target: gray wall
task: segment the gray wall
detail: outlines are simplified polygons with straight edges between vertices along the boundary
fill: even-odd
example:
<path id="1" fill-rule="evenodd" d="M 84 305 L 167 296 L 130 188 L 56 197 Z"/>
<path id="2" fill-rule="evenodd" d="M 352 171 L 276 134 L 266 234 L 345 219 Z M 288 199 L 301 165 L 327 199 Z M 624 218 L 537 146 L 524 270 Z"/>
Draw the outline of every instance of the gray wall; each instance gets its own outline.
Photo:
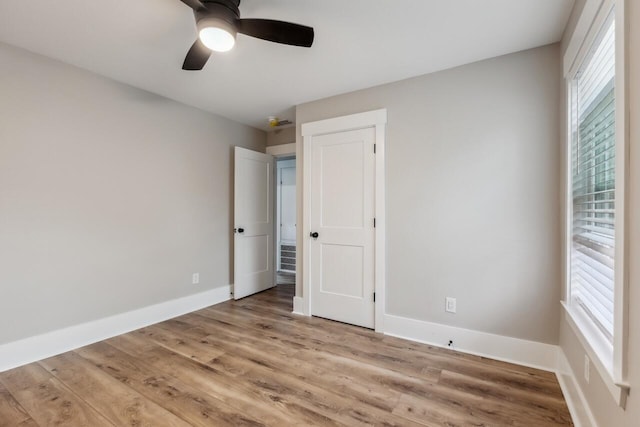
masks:
<path id="1" fill-rule="evenodd" d="M 560 345 L 567 357 L 577 380 L 600 427 L 637 427 L 640 419 L 640 345 L 640 261 L 640 215 L 640 140 L 640 82 L 637 76 L 640 76 L 640 2 L 627 0 L 627 32 L 629 36 L 628 64 L 629 68 L 629 92 L 630 114 L 629 118 L 630 132 L 630 173 L 627 183 L 629 189 L 627 237 L 629 242 L 628 254 L 629 280 L 629 311 L 628 364 L 629 370 L 627 379 L 632 388 L 628 398 L 626 411 L 617 406 L 596 369 L 592 368 L 590 372 L 590 383 L 585 383 L 582 372 L 585 350 L 571 328 L 563 318 L 561 322 Z M 576 14 L 580 11 L 584 1 L 576 3 Z M 571 36 L 569 29 L 565 34 L 565 39 Z M 567 44 L 566 39 L 562 45 Z"/>
<path id="2" fill-rule="evenodd" d="M 387 147 L 387 313 L 406 317 L 557 345 L 560 307 L 560 167 L 558 157 L 560 118 L 561 80 L 559 44 L 555 44 L 386 85 L 297 106 L 298 172 L 302 175 L 302 144 L 299 125 L 312 121 L 382 108 L 388 108 Z M 445 296 L 457 297 L 457 315 L 444 313 Z"/>
<path id="3" fill-rule="evenodd" d="M 0 255 L 0 344 L 230 284 L 231 280 L 232 176 L 232 145 L 264 151 L 267 136 L 263 132 L 106 79 L 98 76 L 0 43 Z M 191 285 L 191 274 L 199 271 L 201 285 Z"/>
<path id="4" fill-rule="evenodd" d="M 281 145 L 284 144 L 295 143 L 296 139 L 296 127 L 289 127 L 291 128 L 278 129 L 267 133 L 267 146 Z"/>

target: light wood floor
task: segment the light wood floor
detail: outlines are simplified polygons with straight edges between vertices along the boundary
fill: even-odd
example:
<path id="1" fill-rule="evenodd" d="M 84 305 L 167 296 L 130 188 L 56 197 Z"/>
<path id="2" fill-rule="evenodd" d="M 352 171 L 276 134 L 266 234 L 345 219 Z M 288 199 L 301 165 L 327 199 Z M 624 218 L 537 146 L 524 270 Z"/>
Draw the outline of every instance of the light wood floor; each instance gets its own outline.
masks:
<path id="1" fill-rule="evenodd" d="M 290 315 L 293 286 L 284 285 L 240 301 L 231 301 L 58 356 L 0 374 L 0 426 L 7 426 L 251 426 L 371 425 L 392 426 L 499 426 L 503 425 L 534 426 L 571 425 L 569 413 L 554 374 L 375 334 L 371 331 L 318 318 L 307 318 Z"/>

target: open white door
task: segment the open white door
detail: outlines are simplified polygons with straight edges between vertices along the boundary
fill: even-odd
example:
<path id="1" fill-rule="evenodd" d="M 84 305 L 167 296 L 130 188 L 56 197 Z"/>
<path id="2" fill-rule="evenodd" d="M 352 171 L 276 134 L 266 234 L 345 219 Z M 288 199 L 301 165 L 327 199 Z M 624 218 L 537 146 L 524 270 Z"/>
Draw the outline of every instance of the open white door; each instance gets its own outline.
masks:
<path id="1" fill-rule="evenodd" d="M 309 239 L 309 268 L 311 295 L 311 314 L 373 329 L 375 322 L 374 287 L 375 283 L 375 236 L 374 223 L 375 201 L 375 161 L 374 146 L 376 134 L 374 127 L 329 134 L 314 137 L 311 147 L 310 169 L 310 235 L 304 237 Z"/>
<path id="2" fill-rule="evenodd" d="M 273 156 L 241 148 L 235 146 L 235 176 L 234 211 L 234 299 L 239 299 L 275 286 L 274 273 L 274 260 L 273 256 L 274 246 L 273 236 L 274 232 L 274 209 L 273 196 L 274 160 Z"/>

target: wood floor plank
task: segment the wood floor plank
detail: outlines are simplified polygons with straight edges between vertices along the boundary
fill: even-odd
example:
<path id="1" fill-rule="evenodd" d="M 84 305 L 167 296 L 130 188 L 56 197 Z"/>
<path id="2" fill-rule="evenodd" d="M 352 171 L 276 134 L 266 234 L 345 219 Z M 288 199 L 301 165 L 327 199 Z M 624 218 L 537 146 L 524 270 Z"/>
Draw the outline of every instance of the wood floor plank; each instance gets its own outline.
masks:
<path id="1" fill-rule="evenodd" d="M 254 342 L 245 336 L 242 343 L 227 344 L 233 341 L 221 330 L 217 330 L 216 336 L 224 335 L 225 339 L 217 340 L 213 335 L 200 340 L 226 349 L 226 353 L 210 363 L 217 367 L 241 373 L 246 376 L 257 376 L 258 372 L 262 375 L 269 377 L 287 370 L 287 366 L 279 362 L 278 357 L 269 357 L 273 353 L 277 353 L 277 348 L 264 348 L 264 344 Z M 361 375 L 354 377 L 349 377 L 346 383 L 338 381 L 332 382 L 327 382 L 327 371 L 320 371 L 321 376 L 313 375 L 315 368 L 313 364 L 290 363 L 298 357 L 288 357 L 289 367 L 305 374 L 298 374 L 296 379 L 292 380 L 281 375 L 277 377 L 280 383 L 287 383 L 282 390 L 295 389 L 302 387 L 310 388 L 309 383 L 317 384 L 328 391 L 332 389 L 334 393 L 348 397 L 369 409 L 359 412 L 371 415 L 373 408 L 393 410 L 380 402 L 396 402 L 400 394 L 381 396 L 380 400 L 375 399 L 372 392 L 368 396 L 366 390 L 358 389 L 350 386 L 349 381 L 362 381 L 373 376 Z M 438 387 L 434 384 L 426 383 L 414 378 L 414 383 L 407 386 L 409 378 L 403 375 L 401 379 L 396 378 L 390 381 L 386 378 L 376 383 L 368 382 L 372 386 L 370 390 L 386 390 L 400 384 L 403 391 L 411 390 L 415 396 L 433 396 L 440 401 L 442 407 L 446 407 L 445 403 L 455 402 L 456 399 L 468 397 L 461 392 Z M 349 424 L 354 424 L 359 421 L 366 419 L 366 423 L 374 423 L 384 422 L 388 424 L 393 422 L 384 414 L 378 414 L 380 418 L 376 419 L 368 419 L 359 415 L 359 419 L 341 420 Z M 313 393 L 317 400 L 324 395 L 322 391 L 314 388 Z M 304 380 L 304 385 L 296 385 L 295 380 Z M 447 410 L 455 410 L 456 406 L 448 405 Z M 198 332 L 194 338 L 198 340 L 203 332 Z M 235 348 L 240 350 L 238 354 L 232 354 Z M 254 348 L 262 348 L 263 352 L 258 352 Z M 325 406 L 330 406 L 332 402 L 324 402 Z M 510 416 L 514 417 L 520 413 L 511 413 Z M 345 370 L 340 368 L 340 372 L 344 374 Z M 500 403 L 495 401 L 495 405 L 499 407 Z M 247 366 L 252 363 L 258 366 Z M 507 412 L 504 407 L 502 412 Z M 341 391 L 340 386 L 345 387 Z"/>
<path id="2" fill-rule="evenodd" d="M 115 425 L 122 426 L 155 426 L 159 425 L 175 427 L 189 427 L 188 423 L 144 397 L 123 383 L 108 375 L 73 352 L 60 355 L 38 362 L 54 376 L 68 387 L 73 390 L 102 415 Z"/>
<path id="3" fill-rule="evenodd" d="M 203 345 L 197 341 L 189 340 L 185 340 L 182 335 L 186 332 L 184 329 L 178 331 L 164 327 L 162 324 L 158 324 L 133 332 L 137 334 L 143 334 L 152 341 L 160 345 L 186 357 L 197 361 L 205 363 L 221 355 L 223 351 L 212 346 Z M 208 333 L 205 330 L 197 339 L 205 337 Z"/>
<path id="4" fill-rule="evenodd" d="M 159 373 L 142 360 L 120 350 L 105 343 L 98 343 L 75 351 L 82 357 L 119 381 L 125 383 L 152 401 L 184 419 L 193 426 L 200 426 L 205 427 L 213 425 L 224 427 L 244 426 L 249 427 L 258 427 L 266 425 L 253 417 L 251 413 L 246 412 L 248 406 L 241 406 L 237 409 L 230 406 L 184 381 Z"/>
<path id="5" fill-rule="evenodd" d="M 325 359 L 315 358 L 315 352 L 306 350 L 303 356 L 299 350 L 275 341 L 260 341 L 247 335 L 240 337 L 221 329 L 212 329 L 213 333 L 199 341 L 225 350 L 223 357 L 216 358 L 209 362 L 210 365 L 222 369 L 235 375 L 247 375 L 246 370 L 233 363 L 229 363 L 229 356 L 243 358 L 255 364 L 280 373 L 292 371 L 295 377 L 308 383 L 315 384 L 325 389 L 342 396 L 364 402 L 371 406 L 388 411 L 392 410 L 401 393 L 388 387 L 382 387 L 376 376 L 360 375 L 362 371 L 356 370 L 350 371 L 347 365 L 336 358 Z"/>
<path id="6" fill-rule="evenodd" d="M 567 420 L 554 420 L 535 411 L 526 411 L 521 407 L 496 399 L 489 398 L 470 393 L 464 390 L 449 390 L 440 386 L 434 386 L 431 392 L 426 392 L 419 395 L 403 395 L 394 413 L 414 420 L 417 415 L 420 419 L 435 423 L 459 425 L 516 426 L 548 426 L 567 425 Z"/>
<path id="7" fill-rule="evenodd" d="M 566 404 L 564 400 L 556 396 L 540 393 L 532 393 L 495 383 L 490 381 L 482 380 L 453 372 L 443 371 L 438 384 L 467 392 L 486 399 L 498 401 L 502 404 L 508 403 L 513 410 L 513 417 L 521 423 L 535 422 L 541 425 L 566 425 L 571 422 L 567 413 L 563 411 Z"/>
<path id="8" fill-rule="evenodd" d="M 29 421 L 33 421 L 25 409 L 21 406 L 4 386 L 0 381 L 0 427 L 12 427 Z"/>
<path id="9" fill-rule="evenodd" d="M 392 416 L 391 412 L 377 406 L 370 397 L 353 392 L 349 398 L 349 390 L 336 388 L 329 390 L 313 382 L 313 378 L 307 376 L 299 377 L 289 374 L 284 374 L 279 370 L 274 370 L 238 356 L 233 357 L 226 354 L 220 357 L 223 366 L 232 366 L 236 369 L 244 369 L 246 373 L 241 376 L 252 386 L 274 391 L 283 397 L 337 422 L 350 426 L 384 425 L 389 426 L 413 426 L 413 423 L 401 422 Z"/>
<path id="10" fill-rule="evenodd" d="M 36 423 L 42 426 L 85 426 L 90 427 L 113 426 L 112 424 L 68 388 L 39 365 L 31 364 L 3 374 L 2 381 L 5 386 Z"/>
<path id="11" fill-rule="evenodd" d="M 463 402 L 456 411 L 452 411 L 447 407 L 435 402 L 426 403 L 426 399 L 419 399 L 415 397 L 407 395 L 403 395 L 393 413 L 393 414 L 408 420 L 414 421 L 428 427 L 436 427 L 440 426 L 455 427 L 477 426 L 478 427 L 492 427 L 509 425 L 509 423 L 496 424 L 495 421 L 489 423 L 485 420 L 479 418 L 475 415 L 464 411 Z"/>
<path id="12" fill-rule="evenodd" d="M 408 372 L 402 370 L 398 364 L 381 362 L 380 364 L 370 364 L 370 357 L 359 352 L 347 351 L 340 351 L 345 345 L 335 334 L 331 336 L 325 336 L 323 340 L 315 341 L 310 345 L 307 339 L 296 340 L 298 333 L 295 337 L 289 332 L 280 334 L 270 329 L 268 334 L 261 332 L 251 333 L 242 328 L 237 328 L 233 325 L 224 324 L 224 329 L 221 324 L 203 323 L 209 328 L 222 335 L 229 334 L 243 341 L 252 340 L 258 346 L 269 349 L 276 345 L 281 348 L 288 349 L 305 350 L 304 359 L 313 359 L 315 364 L 320 364 L 324 362 L 327 367 L 335 366 L 336 360 L 343 360 L 346 364 L 339 365 L 341 373 L 346 366 L 352 367 L 356 365 L 361 367 L 385 365 L 389 371 L 401 370 L 405 376 L 416 377 L 429 381 L 438 382 L 440 370 L 434 369 L 412 369 Z M 368 343 L 367 346 L 358 346 L 361 350 L 368 347 L 379 354 L 372 356 L 378 361 L 385 351 L 378 343 Z M 318 345 L 337 344 L 342 347 L 324 347 L 332 351 L 318 351 Z M 190 316 L 187 321 L 191 321 L 196 316 Z M 360 375 L 366 378 L 368 374 Z M 328 360 L 326 356 L 332 356 Z"/>
<path id="13" fill-rule="evenodd" d="M 314 394 L 314 405 L 310 409 L 320 412 L 326 412 L 326 408 L 333 408 L 327 416 L 334 416 L 340 414 L 337 420 L 352 425 L 368 420 L 371 424 L 382 423 L 393 426 L 394 422 L 389 415 L 401 393 L 379 387 L 379 384 L 369 382 L 364 378 L 358 378 L 342 373 L 338 374 L 331 368 L 319 368 L 291 354 L 286 358 L 279 356 L 280 348 L 272 346 L 270 348 L 245 337 L 243 342 L 234 341 L 227 335 L 222 339 L 218 339 L 220 332 L 193 343 L 196 345 L 212 345 L 225 350 L 223 355 L 212 360 L 209 365 L 220 370 L 251 378 L 262 376 L 271 384 L 275 384 L 283 390 L 294 390 L 293 394 L 287 395 L 291 400 L 308 406 L 306 399 L 299 393 Z M 358 408 L 351 405 L 345 406 L 346 401 L 356 402 L 363 409 L 357 413 Z M 198 339 L 200 334 L 196 334 L 194 339 Z M 295 372 L 291 375 L 288 371 Z M 325 400 L 321 401 L 322 396 Z"/>
<path id="14" fill-rule="evenodd" d="M 357 426 L 372 425 L 395 426 L 552 426 L 573 425 L 555 375 L 534 369 L 378 334 L 370 330 L 319 318 L 291 315 L 294 287 L 286 284 L 238 301 L 230 301 L 154 325 L 31 365 L 0 374 L 0 420 L 11 418 L 11 426 L 86 425 L 171 425 L 171 419 L 195 426 Z"/>
<path id="15" fill-rule="evenodd" d="M 332 420 L 279 396 L 276 390 L 270 390 L 264 387 L 257 387 L 245 382 L 240 382 L 235 378 L 227 373 L 215 369 L 179 355 L 161 346 L 157 346 L 143 355 L 145 362 L 160 372 L 173 377 L 183 379 L 208 394 L 249 414 L 258 414 L 260 421 L 270 425 L 290 425 L 298 423 L 303 423 L 307 425 L 339 425 Z M 145 339 L 140 336 L 134 339 Z"/>
<path id="16" fill-rule="evenodd" d="M 311 327 L 297 325 L 295 333 L 291 333 L 290 328 L 286 330 L 272 326 L 271 319 L 262 320 L 243 313 L 237 321 L 238 325 L 233 324 L 234 317 L 225 312 L 216 310 L 206 312 L 202 310 L 196 314 L 227 323 L 228 330 L 249 329 L 258 335 L 266 335 L 273 340 L 281 339 L 287 342 L 293 342 L 306 349 L 325 353 L 330 353 L 355 359 L 365 364 L 381 366 L 412 376 L 433 380 L 440 369 L 460 370 L 464 373 L 485 377 L 499 373 L 499 380 L 514 386 L 525 384 L 529 387 L 543 387 L 543 384 L 529 384 L 528 374 L 522 372 L 501 370 L 486 367 L 482 363 L 463 359 L 458 360 L 448 355 L 434 354 L 423 352 L 411 351 L 403 352 L 397 349 L 386 348 L 378 341 L 360 340 L 358 336 L 350 336 L 347 341 L 339 331 L 326 332 L 319 332 Z M 354 329 L 356 327 L 330 322 L 332 328 Z M 557 387 L 557 383 L 548 385 L 543 391 L 547 393 L 549 388 Z"/>

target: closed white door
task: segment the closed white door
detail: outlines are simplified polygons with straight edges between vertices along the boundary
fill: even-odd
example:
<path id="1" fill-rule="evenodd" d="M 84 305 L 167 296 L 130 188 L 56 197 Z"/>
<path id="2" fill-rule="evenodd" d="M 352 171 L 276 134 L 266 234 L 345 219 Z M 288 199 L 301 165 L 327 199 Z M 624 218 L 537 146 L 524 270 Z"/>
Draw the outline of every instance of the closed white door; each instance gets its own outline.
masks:
<path id="1" fill-rule="evenodd" d="M 309 257 L 311 299 L 310 314 L 373 329 L 375 323 L 374 296 L 374 258 L 375 254 L 374 213 L 375 156 L 374 151 L 375 129 L 369 128 L 314 137 L 311 148 L 310 236 Z"/>
<path id="2" fill-rule="evenodd" d="M 274 232 L 274 207 L 273 198 L 274 158 L 270 155 L 236 147 L 235 152 L 234 228 L 234 299 L 239 299 L 275 286 L 275 279 L 273 266 L 274 262 L 273 254 L 274 246 L 273 236 Z"/>

